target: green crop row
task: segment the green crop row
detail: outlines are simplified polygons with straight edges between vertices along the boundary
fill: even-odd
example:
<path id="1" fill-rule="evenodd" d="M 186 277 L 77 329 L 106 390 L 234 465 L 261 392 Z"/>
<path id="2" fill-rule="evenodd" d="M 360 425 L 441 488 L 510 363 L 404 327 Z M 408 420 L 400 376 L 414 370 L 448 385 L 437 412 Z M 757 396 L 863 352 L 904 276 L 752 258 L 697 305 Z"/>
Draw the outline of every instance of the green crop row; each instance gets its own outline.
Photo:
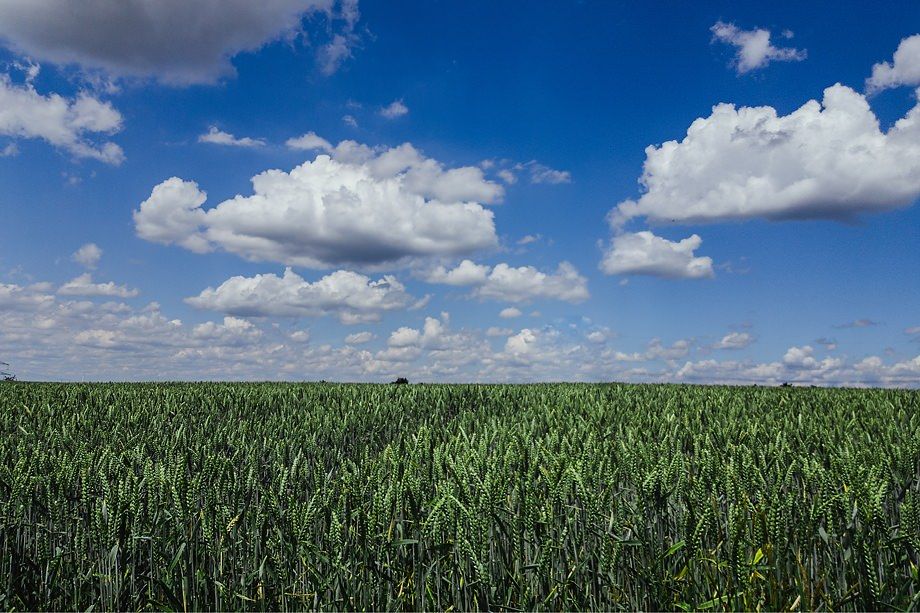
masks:
<path id="1" fill-rule="evenodd" d="M 502 386 L 282 384 L 42 384 L 0 383 L 0 604 L 2 609 L 432 610 L 819 610 L 919 609 L 920 600 L 920 394 L 909 391 L 561 384 Z"/>

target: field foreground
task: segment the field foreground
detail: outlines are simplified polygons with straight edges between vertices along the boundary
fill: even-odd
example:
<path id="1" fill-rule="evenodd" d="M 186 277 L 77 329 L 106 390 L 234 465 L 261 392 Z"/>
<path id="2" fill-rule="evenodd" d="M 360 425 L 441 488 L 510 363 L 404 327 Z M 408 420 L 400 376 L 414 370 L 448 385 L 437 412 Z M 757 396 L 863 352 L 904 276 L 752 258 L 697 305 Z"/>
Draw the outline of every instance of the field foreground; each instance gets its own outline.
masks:
<path id="1" fill-rule="evenodd" d="M 711 609 L 918 609 L 920 595 L 920 393 L 907 391 L 562 384 L 506 386 L 279 384 L 14 384 L 0 385 L 0 609 L 461 609 Z"/>

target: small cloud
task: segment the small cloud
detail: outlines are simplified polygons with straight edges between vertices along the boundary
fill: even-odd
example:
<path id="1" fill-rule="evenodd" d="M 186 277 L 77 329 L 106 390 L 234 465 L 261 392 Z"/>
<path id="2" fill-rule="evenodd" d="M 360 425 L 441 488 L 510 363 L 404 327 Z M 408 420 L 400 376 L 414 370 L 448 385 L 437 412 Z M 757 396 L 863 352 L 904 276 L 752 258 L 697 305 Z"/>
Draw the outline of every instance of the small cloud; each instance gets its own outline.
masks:
<path id="1" fill-rule="evenodd" d="M 863 328 L 878 326 L 879 322 L 866 318 L 862 318 L 849 322 L 841 324 L 835 325 L 834 328 L 840 329 Z"/>
<path id="2" fill-rule="evenodd" d="M 819 337 L 821 338 L 815 339 L 814 343 L 822 346 L 828 351 L 833 351 L 837 349 L 838 345 L 837 340 L 835 339 L 824 337 Z"/>
<path id="3" fill-rule="evenodd" d="M 693 279 L 710 278 L 714 276 L 712 258 L 695 256 L 695 252 L 701 245 L 702 239 L 695 234 L 676 243 L 655 235 L 648 230 L 634 233 L 622 233 L 615 235 L 599 266 L 605 274 L 636 275 L 645 275 L 676 279 L 680 278 Z"/>
<path id="4" fill-rule="evenodd" d="M 771 44 L 771 31 L 764 29 L 742 30 L 734 24 L 720 21 L 709 28 L 713 35 L 713 42 L 720 42 L 732 45 L 737 49 L 735 57 L 732 63 L 739 75 L 767 66 L 772 61 L 801 61 L 807 58 L 807 51 L 793 48 L 778 48 Z M 786 29 L 783 34 L 783 38 L 791 38 L 792 32 Z"/>
<path id="5" fill-rule="evenodd" d="M 557 170 L 533 161 L 528 163 L 530 166 L 530 181 L 534 184 L 548 184 L 555 185 L 571 182 L 571 173 L 568 171 Z"/>
<path id="6" fill-rule="evenodd" d="M 369 331 L 364 331 L 362 332 L 350 334 L 345 337 L 345 343 L 349 345 L 365 344 L 377 337 Z"/>
<path id="7" fill-rule="evenodd" d="M 264 139 L 256 139 L 248 137 L 237 138 L 234 135 L 219 129 L 215 126 L 210 126 L 207 133 L 198 136 L 198 142 L 212 144 L 248 148 L 261 147 L 266 144 Z"/>
<path id="8" fill-rule="evenodd" d="M 87 243 L 82 246 L 75 252 L 71 256 L 71 260 L 83 266 L 88 269 L 95 269 L 103 254 L 103 250 L 94 243 Z"/>
<path id="9" fill-rule="evenodd" d="M 342 122 L 351 127 L 356 128 L 358 127 L 358 123 L 356 119 L 353 115 L 347 114 L 342 117 Z"/>
<path id="10" fill-rule="evenodd" d="M 402 99 L 399 99 L 382 108 L 379 112 L 380 115 L 388 119 L 394 119 L 409 114 L 409 108 L 404 104 Z"/>
<path id="11" fill-rule="evenodd" d="M 712 347 L 716 349 L 731 350 L 737 350 L 745 348 L 754 342 L 754 338 L 751 334 L 744 332 L 731 332 L 725 336 L 717 343 Z"/>
<path id="12" fill-rule="evenodd" d="M 503 180 L 506 184 L 511 185 L 517 183 L 517 178 L 515 174 L 511 170 L 507 169 L 503 169 L 497 172 L 497 176 Z"/>
<path id="13" fill-rule="evenodd" d="M 527 235 L 523 237 L 517 241 L 517 245 L 523 246 L 539 241 L 542 237 L 538 234 L 536 235 Z"/>
<path id="14" fill-rule="evenodd" d="M 522 315 L 522 311 L 515 307 L 509 307 L 500 311 L 499 316 L 504 319 L 509 319 L 518 317 Z"/>
<path id="15" fill-rule="evenodd" d="M 333 151 L 333 147 L 329 141 L 319 136 L 315 132 L 311 131 L 297 137 L 289 138 L 285 143 L 288 148 L 298 150 L 321 150 L 327 152 Z"/>
<path id="16" fill-rule="evenodd" d="M 13 157 L 19 154 L 19 149 L 16 143 L 11 142 L 6 145 L 0 152 L 0 157 Z"/>

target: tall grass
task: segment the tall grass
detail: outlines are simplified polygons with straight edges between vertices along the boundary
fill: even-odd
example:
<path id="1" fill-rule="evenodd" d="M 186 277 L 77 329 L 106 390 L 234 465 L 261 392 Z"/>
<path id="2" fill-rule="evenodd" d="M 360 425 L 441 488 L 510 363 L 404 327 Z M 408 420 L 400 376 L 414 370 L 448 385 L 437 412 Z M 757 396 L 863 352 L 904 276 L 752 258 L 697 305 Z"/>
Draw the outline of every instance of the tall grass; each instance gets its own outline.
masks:
<path id="1" fill-rule="evenodd" d="M 900 391 L 559 384 L 524 386 L 392 386 L 313 384 L 19 384 L 0 384 L 0 609 L 298 609 L 505 610 L 558 609 L 830 610 L 915 609 L 920 605 L 920 394 Z"/>

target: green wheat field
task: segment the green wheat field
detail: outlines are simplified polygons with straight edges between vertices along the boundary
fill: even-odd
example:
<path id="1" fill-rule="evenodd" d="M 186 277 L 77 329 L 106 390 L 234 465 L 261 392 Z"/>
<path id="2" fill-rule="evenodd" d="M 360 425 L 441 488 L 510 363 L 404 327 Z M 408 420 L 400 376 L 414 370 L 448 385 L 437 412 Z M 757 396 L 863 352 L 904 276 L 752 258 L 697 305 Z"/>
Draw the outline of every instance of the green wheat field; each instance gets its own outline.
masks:
<path id="1" fill-rule="evenodd" d="M 918 610 L 920 596 L 920 393 L 913 391 L 607 384 L 469 385 L 276 384 L 9 384 L 0 387 L 0 609 L 13 610 L 589 610 Z"/>

